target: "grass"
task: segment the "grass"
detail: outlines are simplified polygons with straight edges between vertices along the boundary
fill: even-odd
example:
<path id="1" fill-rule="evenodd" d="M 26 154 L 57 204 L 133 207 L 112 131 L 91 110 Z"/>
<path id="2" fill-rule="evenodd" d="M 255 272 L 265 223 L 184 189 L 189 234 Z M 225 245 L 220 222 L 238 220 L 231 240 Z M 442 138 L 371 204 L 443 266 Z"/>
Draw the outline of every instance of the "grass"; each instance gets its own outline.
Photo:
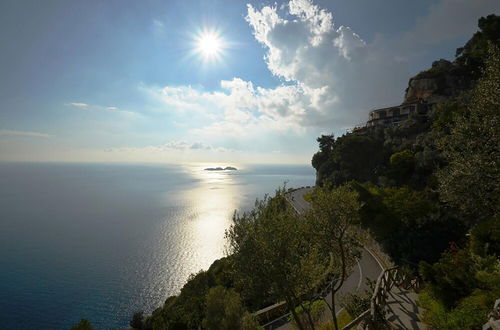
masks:
<path id="1" fill-rule="evenodd" d="M 311 190 L 303 195 L 303 199 L 309 203 L 313 202 L 312 201 L 312 199 L 314 194 L 314 190 L 315 189 Z"/>
<path id="2" fill-rule="evenodd" d="M 337 318 L 339 329 L 341 329 L 351 322 L 353 319 L 350 315 L 346 310 L 342 310 L 337 316 Z M 333 324 L 333 321 L 329 321 L 325 322 L 318 325 L 317 328 L 319 330 L 334 330 L 335 328 Z"/>

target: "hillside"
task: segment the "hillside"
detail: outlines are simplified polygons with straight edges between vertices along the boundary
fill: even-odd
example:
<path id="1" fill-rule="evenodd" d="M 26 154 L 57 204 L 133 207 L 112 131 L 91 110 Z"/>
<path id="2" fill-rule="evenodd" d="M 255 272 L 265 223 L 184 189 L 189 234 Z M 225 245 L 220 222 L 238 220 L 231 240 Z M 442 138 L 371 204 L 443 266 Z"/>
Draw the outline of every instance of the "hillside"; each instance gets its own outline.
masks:
<path id="1" fill-rule="evenodd" d="M 500 190 L 500 130 L 500 101 L 498 95 L 500 88 L 500 16 L 490 15 L 479 20 L 479 29 L 463 48 L 457 49 L 457 57 L 453 62 L 442 60 L 434 62 L 431 68 L 410 79 L 404 103 L 423 102 L 430 108 L 426 115 L 411 114 L 408 119 L 396 126 L 380 125 L 354 131 L 339 137 L 324 135 L 318 138 L 319 150 L 312 158 L 312 165 L 317 171 L 317 186 L 349 184 L 359 192 L 362 204 L 361 225 L 370 231 L 396 263 L 420 272 L 426 283 L 421 299 L 427 309 L 426 322 L 436 329 L 473 329 L 480 328 L 495 299 L 500 297 L 500 230 L 499 204 Z"/>

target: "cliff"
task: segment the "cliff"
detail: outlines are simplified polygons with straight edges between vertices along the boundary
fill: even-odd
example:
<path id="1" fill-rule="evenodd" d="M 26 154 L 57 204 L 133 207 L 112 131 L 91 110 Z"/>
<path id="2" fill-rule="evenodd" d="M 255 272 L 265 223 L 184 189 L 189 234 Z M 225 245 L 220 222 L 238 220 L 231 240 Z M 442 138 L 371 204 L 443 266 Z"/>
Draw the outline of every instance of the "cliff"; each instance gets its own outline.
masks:
<path id="1" fill-rule="evenodd" d="M 442 59 L 437 61 L 433 62 L 432 67 L 428 70 L 421 72 L 414 77 L 410 79 L 405 94 L 404 103 L 410 103 L 418 101 L 424 101 L 430 104 L 448 102 L 456 99 L 461 92 L 470 88 L 471 82 L 469 78 L 461 67 L 453 62 Z"/>
<path id="2" fill-rule="evenodd" d="M 464 46 L 456 50 L 456 58 L 452 62 L 442 59 L 434 62 L 431 68 L 418 74 L 409 80 L 405 95 L 404 103 L 410 103 L 418 101 L 425 101 L 430 104 L 456 101 L 459 96 L 463 91 L 470 90 L 482 73 L 484 66 L 484 61 L 488 56 L 488 49 L 489 45 L 500 47 L 500 16 L 492 14 L 486 17 L 480 18 L 478 24 L 479 29 L 473 36 Z"/>

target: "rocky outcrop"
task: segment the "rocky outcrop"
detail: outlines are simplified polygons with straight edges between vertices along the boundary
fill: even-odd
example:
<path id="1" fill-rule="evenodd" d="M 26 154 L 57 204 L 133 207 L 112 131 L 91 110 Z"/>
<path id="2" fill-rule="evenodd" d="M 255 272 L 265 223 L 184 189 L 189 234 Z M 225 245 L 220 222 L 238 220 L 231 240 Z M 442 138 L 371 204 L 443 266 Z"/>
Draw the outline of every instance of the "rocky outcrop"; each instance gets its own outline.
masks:
<path id="1" fill-rule="evenodd" d="M 237 169 L 238 168 L 228 166 L 224 168 L 220 167 L 210 168 L 206 168 L 203 170 L 210 171 L 236 171 Z"/>
<path id="2" fill-rule="evenodd" d="M 453 100 L 463 91 L 469 87 L 468 79 L 464 75 L 463 70 L 452 62 L 442 59 L 433 63 L 431 69 L 421 72 L 409 80 L 408 88 L 406 90 L 404 103 L 411 103 L 419 101 L 424 101 L 430 104 L 437 103 L 448 102 Z"/>

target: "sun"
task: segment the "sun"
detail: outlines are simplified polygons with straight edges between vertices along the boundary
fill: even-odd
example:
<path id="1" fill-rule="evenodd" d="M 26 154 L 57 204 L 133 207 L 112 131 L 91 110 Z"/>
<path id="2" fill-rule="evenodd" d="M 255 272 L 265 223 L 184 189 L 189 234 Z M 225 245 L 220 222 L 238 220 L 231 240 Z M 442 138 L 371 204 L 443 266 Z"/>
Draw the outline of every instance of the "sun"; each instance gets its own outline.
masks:
<path id="1" fill-rule="evenodd" d="M 212 56 L 220 52 L 221 48 L 221 43 L 219 39 L 214 35 L 205 35 L 200 38 L 199 42 L 198 47 L 201 53 L 205 56 Z"/>
<path id="2" fill-rule="evenodd" d="M 220 34 L 215 31 L 203 31 L 197 35 L 195 39 L 195 50 L 201 57 L 205 61 L 216 61 L 220 60 L 223 53 L 225 47 L 224 42 Z"/>

